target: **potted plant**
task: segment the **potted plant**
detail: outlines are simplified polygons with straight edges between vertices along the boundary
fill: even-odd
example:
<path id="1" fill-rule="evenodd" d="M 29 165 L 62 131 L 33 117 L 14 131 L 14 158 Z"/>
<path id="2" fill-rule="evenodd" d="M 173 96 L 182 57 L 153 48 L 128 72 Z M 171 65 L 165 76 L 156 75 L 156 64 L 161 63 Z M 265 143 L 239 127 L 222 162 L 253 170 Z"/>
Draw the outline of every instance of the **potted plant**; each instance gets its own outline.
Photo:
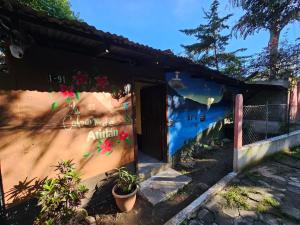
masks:
<path id="1" fill-rule="evenodd" d="M 138 187 L 139 180 L 137 175 L 134 175 L 129 172 L 125 167 L 120 167 L 122 168 L 117 169 L 117 176 L 116 183 L 112 190 L 112 193 L 114 197 L 117 206 L 121 212 L 126 212 L 130 211 L 133 207 L 136 201 L 136 195 Z"/>

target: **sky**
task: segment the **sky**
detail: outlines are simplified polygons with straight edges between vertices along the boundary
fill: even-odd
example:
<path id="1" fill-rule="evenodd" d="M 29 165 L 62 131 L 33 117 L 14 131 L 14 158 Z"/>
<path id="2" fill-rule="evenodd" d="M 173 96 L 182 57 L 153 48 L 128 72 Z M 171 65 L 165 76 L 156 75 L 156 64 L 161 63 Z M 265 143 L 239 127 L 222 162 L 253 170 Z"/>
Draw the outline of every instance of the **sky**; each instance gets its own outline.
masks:
<path id="1" fill-rule="evenodd" d="M 128 38 L 129 40 L 163 50 L 170 49 L 179 56 L 185 54 L 180 44 L 190 44 L 195 42 L 194 38 L 179 32 L 180 29 L 190 28 L 194 28 L 201 24 L 205 23 L 203 16 L 203 10 L 209 10 L 212 0 L 70 0 L 73 11 L 79 13 L 81 19 L 97 28 L 106 32 L 114 33 Z M 265 30 L 248 37 L 246 40 L 233 38 L 230 42 L 227 49 L 229 51 L 233 51 L 240 48 L 247 48 L 243 55 L 251 55 L 260 52 L 262 48 L 267 46 L 269 35 Z M 228 22 L 228 26 L 233 26 L 243 13 L 241 9 L 232 7 L 228 2 L 230 0 L 220 0 L 219 12 L 221 17 L 232 12 L 233 15 Z M 282 33 L 282 40 L 284 36 L 291 42 L 300 36 L 300 23 L 295 23 L 287 26 Z"/>

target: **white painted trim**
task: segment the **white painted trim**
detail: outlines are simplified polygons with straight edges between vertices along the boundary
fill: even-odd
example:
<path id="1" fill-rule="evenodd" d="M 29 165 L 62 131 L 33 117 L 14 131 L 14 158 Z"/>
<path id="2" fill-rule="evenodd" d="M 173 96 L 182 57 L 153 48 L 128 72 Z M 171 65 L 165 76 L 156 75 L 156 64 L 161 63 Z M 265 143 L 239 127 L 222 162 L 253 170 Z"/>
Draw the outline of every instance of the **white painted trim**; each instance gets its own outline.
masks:
<path id="1" fill-rule="evenodd" d="M 234 149 L 234 171 L 240 171 L 244 168 L 252 164 L 261 160 L 265 157 L 270 155 L 298 145 L 300 145 L 300 130 L 298 130 L 290 133 L 278 136 L 243 146 L 239 149 Z"/>

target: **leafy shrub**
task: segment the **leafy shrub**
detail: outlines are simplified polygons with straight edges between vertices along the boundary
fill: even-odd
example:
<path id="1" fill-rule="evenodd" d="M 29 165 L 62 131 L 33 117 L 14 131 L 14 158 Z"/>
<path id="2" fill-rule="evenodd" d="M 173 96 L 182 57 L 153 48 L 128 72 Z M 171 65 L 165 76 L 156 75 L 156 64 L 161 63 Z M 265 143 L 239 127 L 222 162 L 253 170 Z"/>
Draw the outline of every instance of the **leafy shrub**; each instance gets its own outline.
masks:
<path id="1" fill-rule="evenodd" d="M 59 162 L 55 169 L 58 173 L 56 178 L 50 178 L 46 180 L 39 194 L 38 204 L 41 208 L 40 216 L 36 219 L 34 224 L 59 225 L 68 224 L 71 218 L 75 217 L 76 211 L 76 207 L 78 207 L 88 190 L 84 185 L 80 185 L 81 179 L 79 173 L 75 171 L 74 165 L 71 160 Z"/>
<path id="2" fill-rule="evenodd" d="M 122 168 L 117 169 L 117 178 L 116 182 L 117 190 L 116 190 L 118 194 L 128 194 L 134 191 L 137 186 L 138 186 L 139 180 L 138 176 L 136 175 L 131 174 L 125 167 L 120 167 Z"/>

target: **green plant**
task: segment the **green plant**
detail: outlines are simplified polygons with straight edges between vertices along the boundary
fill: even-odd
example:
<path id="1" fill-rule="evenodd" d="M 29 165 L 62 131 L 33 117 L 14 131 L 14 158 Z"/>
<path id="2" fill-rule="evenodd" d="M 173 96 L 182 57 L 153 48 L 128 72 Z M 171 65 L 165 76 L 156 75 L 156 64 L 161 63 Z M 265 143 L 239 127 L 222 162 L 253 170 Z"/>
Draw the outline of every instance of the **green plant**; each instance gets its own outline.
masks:
<path id="1" fill-rule="evenodd" d="M 245 189 L 236 185 L 232 185 L 224 195 L 224 199 L 225 198 L 227 202 L 227 206 L 231 207 L 231 208 L 235 207 L 242 208 L 248 210 L 251 208 L 249 204 L 247 203 L 247 199 L 248 195 Z"/>
<path id="2" fill-rule="evenodd" d="M 135 190 L 139 183 L 139 179 L 137 175 L 134 175 L 129 172 L 125 167 L 120 167 L 122 168 L 117 169 L 117 178 L 116 182 L 117 190 L 118 194 L 128 194 Z"/>
<path id="3" fill-rule="evenodd" d="M 300 159 L 300 147 L 298 146 L 293 148 L 292 148 L 290 152 L 290 155 L 298 159 Z"/>
<path id="4" fill-rule="evenodd" d="M 85 196 L 88 190 L 84 185 L 80 185 L 81 179 L 79 173 L 75 170 L 74 165 L 71 160 L 59 162 L 55 169 L 58 173 L 56 178 L 50 178 L 46 180 L 39 194 L 38 204 L 41 208 L 40 213 L 34 224 L 57 225 L 66 224 L 74 217 L 76 212 L 75 209 L 80 205 L 81 201 Z"/>
<path id="5" fill-rule="evenodd" d="M 272 197 L 266 197 L 264 198 L 258 203 L 256 208 L 258 212 L 259 212 L 263 213 L 268 211 L 271 208 L 277 208 L 281 205 L 280 204 L 277 200 Z"/>

